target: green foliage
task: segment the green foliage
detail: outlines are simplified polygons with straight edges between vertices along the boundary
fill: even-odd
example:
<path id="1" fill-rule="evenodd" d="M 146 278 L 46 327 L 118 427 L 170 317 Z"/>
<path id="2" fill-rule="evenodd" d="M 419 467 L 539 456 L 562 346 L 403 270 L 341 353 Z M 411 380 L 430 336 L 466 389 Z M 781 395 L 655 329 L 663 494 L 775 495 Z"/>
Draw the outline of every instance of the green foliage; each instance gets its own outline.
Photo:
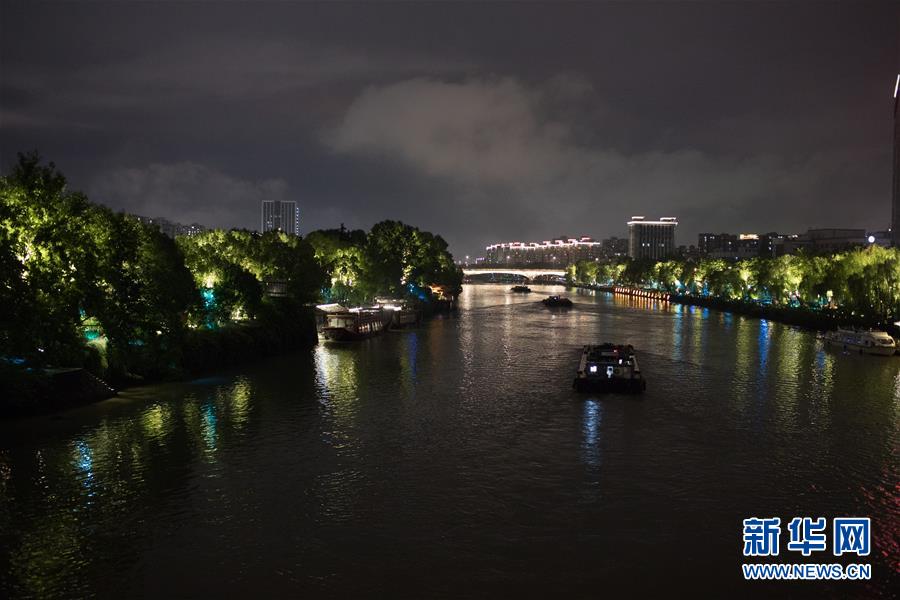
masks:
<path id="1" fill-rule="evenodd" d="M 236 319 L 254 319 L 259 316 L 266 298 L 266 290 L 274 286 L 280 288 L 298 304 L 315 301 L 324 280 L 324 273 L 315 259 L 313 246 L 302 239 L 279 232 L 256 233 L 244 230 L 213 230 L 191 237 L 180 237 L 177 242 L 198 287 L 212 290 L 215 303 L 194 314 L 195 324 L 213 322 L 221 325 Z"/>
<path id="2" fill-rule="evenodd" d="M 583 261 L 567 267 L 567 280 L 571 283 L 590 285 L 616 284 L 655 288 L 674 293 L 785 307 L 803 307 L 820 311 L 826 307 L 848 317 L 863 317 L 872 321 L 893 322 L 900 318 L 900 249 L 871 245 L 838 253 L 831 256 L 786 255 L 774 258 L 758 258 L 736 261 L 714 258 L 696 260 L 670 260 L 654 263 L 646 261 L 588 262 Z"/>
<path id="3" fill-rule="evenodd" d="M 67 192 L 65 179 L 51 163 L 44 166 L 36 153 L 19 155 L 18 163 L 0 181 L 0 303 L 0 359 L 24 359 L 29 366 L 83 366 L 112 377 L 135 375 L 155 377 L 178 368 L 183 361 L 189 321 L 227 323 L 237 317 L 248 319 L 298 310 L 298 305 L 316 300 L 324 279 L 312 246 L 299 238 L 279 233 L 258 234 L 244 231 L 211 231 L 197 238 L 181 238 L 177 242 L 133 218 L 90 203 L 82 194 Z M 218 300 L 210 316 L 200 294 L 209 284 Z M 273 284 L 284 297 L 271 301 L 264 292 Z M 87 345 L 87 329 L 95 338 L 98 332 L 103 336 Z M 279 304 L 267 311 L 266 302 Z"/>
<path id="4" fill-rule="evenodd" d="M 20 154 L 18 162 L 9 175 L 0 179 L 0 277 L 3 284 L 4 313 L 0 335 L 0 353 L 25 358 L 36 364 L 79 360 L 81 344 L 78 328 L 81 320 L 81 309 L 96 296 L 94 284 L 97 272 L 97 243 L 91 234 L 95 209 L 82 195 L 66 192 L 65 180 L 52 163 L 43 167 L 37 154 Z"/>
<path id="5" fill-rule="evenodd" d="M 368 234 L 362 231 L 330 230 L 313 231 L 307 238 L 315 250 L 315 257 L 326 271 L 330 280 L 330 287 L 325 291 L 326 298 L 333 301 L 358 303 L 380 295 L 403 297 L 440 289 L 445 295 L 457 295 L 461 288 L 462 274 L 447 249 L 447 244 L 441 237 L 397 221 L 384 221 L 376 224 Z"/>

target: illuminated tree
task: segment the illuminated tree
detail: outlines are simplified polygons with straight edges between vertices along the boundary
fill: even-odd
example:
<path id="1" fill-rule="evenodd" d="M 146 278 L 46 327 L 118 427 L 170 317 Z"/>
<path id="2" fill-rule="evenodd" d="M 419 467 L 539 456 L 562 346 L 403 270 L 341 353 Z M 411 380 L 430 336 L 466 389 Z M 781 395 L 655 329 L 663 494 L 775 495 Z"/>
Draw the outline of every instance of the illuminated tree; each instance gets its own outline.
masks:
<path id="1" fill-rule="evenodd" d="M 10 331 L 2 336 L 3 353 L 24 357 L 35 364 L 79 364 L 85 352 L 78 333 L 83 309 L 92 295 L 96 268 L 96 243 L 89 231 L 92 207 L 81 194 L 66 192 L 65 180 L 52 163 L 45 167 L 36 153 L 20 154 L 10 174 L 0 179 L 0 235 L 2 241 L 1 280 L 8 282 L 3 293 L 16 305 L 6 304 L 3 311 L 9 311 Z"/>
<path id="2" fill-rule="evenodd" d="M 441 237 L 397 221 L 384 221 L 376 224 L 368 234 L 360 231 L 328 230 L 312 232 L 307 238 L 315 249 L 316 258 L 327 272 L 330 280 L 330 286 L 326 293 L 332 300 L 360 301 L 382 295 L 401 297 L 411 296 L 421 300 L 427 299 L 431 287 L 440 287 L 445 294 L 456 295 L 461 288 L 462 274 L 454 262 L 446 242 Z"/>

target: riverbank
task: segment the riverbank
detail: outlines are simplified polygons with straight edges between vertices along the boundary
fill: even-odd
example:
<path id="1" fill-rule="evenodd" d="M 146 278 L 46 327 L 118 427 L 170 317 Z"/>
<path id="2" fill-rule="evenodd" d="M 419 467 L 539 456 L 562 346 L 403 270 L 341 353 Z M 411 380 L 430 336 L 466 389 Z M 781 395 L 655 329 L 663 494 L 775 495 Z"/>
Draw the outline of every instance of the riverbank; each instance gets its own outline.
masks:
<path id="1" fill-rule="evenodd" d="M 678 304 L 696 306 L 763 319 L 775 321 L 812 330 L 825 331 L 833 330 L 839 326 L 849 326 L 865 328 L 874 328 L 886 331 L 895 338 L 900 336 L 900 329 L 893 324 L 846 314 L 835 310 L 814 310 L 798 307 L 783 307 L 710 297 L 703 297 L 681 294 L 671 294 L 655 290 L 645 290 L 623 286 L 608 286 L 573 284 L 569 287 L 597 290 L 609 293 L 648 298 Z"/>
<path id="2" fill-rule="evenodd" d="M 166 381 L 182 380 L 226 367 L 313 347 L 318 342 L 313 313 L 310 308 L 271 318 L 265 322 L 235 323 L 213 329 L 196 329 L 187 331 L 181 346 L 167 356 L 167 364 L 151 366 L 141 374 L 132 372 L 115 374 L 96 368 L 49 368 L 39 369 L 5 363 L 0 368 L 0 387 L 4 391 L 0 400 L 0 418 L 5 418 L 46 414 L 101 401 L 115 396 L 119 390 Z"/>
<path id="3" fill-rule="evenodd" d="M 195 329 L 188 331 L 178 352 L 164 368 L 152 367 L 143 375 L 129 373 L 111 377 L 98 369 L 79 368 L 59 369 L 32 369 L 0 362 L 0 389 L 4 390 L 0 402 L 0 419 L 53 413 L 104 400 L 115 396 L 119 390 L 168 381 L 184 380 L 228 367 L 314 347 L 318 342 L 314 311 L 311 307 L 288 314 L 271 313 L 267 320 L 247 323 L 234 323 L 212 329 Z M 454 312 L 457 307 L 455 299 L 440 299 L 421 305 L 419 309 L 423 320 L 442 314 Z"/>

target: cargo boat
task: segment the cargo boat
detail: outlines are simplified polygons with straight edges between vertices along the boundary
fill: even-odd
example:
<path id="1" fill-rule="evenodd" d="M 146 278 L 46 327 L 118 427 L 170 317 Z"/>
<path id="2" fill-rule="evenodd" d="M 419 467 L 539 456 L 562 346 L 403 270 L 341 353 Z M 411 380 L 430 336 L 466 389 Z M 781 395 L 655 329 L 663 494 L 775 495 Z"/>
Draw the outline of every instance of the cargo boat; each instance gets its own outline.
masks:
<path id="1" fill-rule="evenodd" d="M 545 306 L 550 307 L 572 307 L 573 305 L 572 301 L 568 298 L 557 295 L 547 297 L 541 301 Z"/>
<path id="2" fill-rule="evenodd" d="M 521 285 L 517 285 L 512 287 L 510 291 L 516 293 L 530 293 L 532 290 L 527 286 Z"/>
<path id="3" fill-rule="evenodd" d="M 827 332 L 824 339 L 827 345 L 840 347 L 844 350 L 857 351 L 861 354 L 868 354 L 888 356 L 894 354 L 897 348 L 896 343 L 892 337 L 886 332 L 877 330 L 867 330 L 844 328 L 838 328 L 837 330 Z"/>
<path id="4" fill-rule="evenodd" d="M 588 345 L 584 346 L 580 362 L 573 386 L 578 392 L 607 392 L 640 393 L 646 389 L 646 382 L 643 378 L 632 346 L 606 343 L 599 345 Z"/>
<path id="5" fill-rule="evenodd" d="M 365 339 L 379 334 L 386 330 L 394 316 L 394 312 L 379 308 L 354 308 L 343 311 L 328 312 L 325 316 L 325 323 L 321 330 L 324 337 L 329 340 L 340 341 L 355 341 Z"/>

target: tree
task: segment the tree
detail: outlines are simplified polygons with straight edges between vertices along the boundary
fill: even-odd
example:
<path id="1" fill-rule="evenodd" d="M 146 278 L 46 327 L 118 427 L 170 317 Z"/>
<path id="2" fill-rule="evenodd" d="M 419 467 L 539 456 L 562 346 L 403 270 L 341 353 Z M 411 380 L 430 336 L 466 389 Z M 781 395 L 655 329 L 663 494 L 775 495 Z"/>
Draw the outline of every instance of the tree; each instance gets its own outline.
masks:
<path id="1" fill-rule="evenodd" d="M 211 230 L 195 236 L 178 238 L 178 243 L 185 256 L 187 265 L 197 285 L 205 294 L 203 313 L 195 316 L 195 322 L 216 325 L 224 324 L 239 316 L 252 319 L 258 317 L 265 305 L 265 291 L 270 287 L 283 287 L 292 302 L 300 304 L 315 301 L 324 282 L 324 272 L 316 260 L 313 247 L 298 237 L 279 232 L 268 232 L 261 234 L 244 230 Z"/>
<path id="2" fill-rule="evenodd" d="M 37 153 L 19 154 L 17 163 L 0 182 L 0 235 L 3 251 L 1 280 L 10 282 L 6 294 L 17 303 L 15 307 L 16 320 L 11 333 L 3 336 L 6 353 L 26 358 L 34 364 L 78 364 L 82 359 L 84 351 L 79 332 L 84 304 L 93 292 L 96 269 L 96 244 L 89 232 L 92 208 L 83 195 L 66 191 L 65 179 L 52 163 L 44 167 Z"/>
<path id="3" fill-rule="evenodd" d="M 462 272 L 455 264 L 446 242 L 439 236 L 397 221 L 383 221 L 376 224 L 368 234 L 360 231 L 326 230 L 311 232 L 307 238 L 315 250 L 315 258 L 327 273 L 330 284 L 324 294 L 330 300 L 361 302 L 381 295 L 397 297 L 413 297 L 423 301 L 436 291 L 453 297 L 461 291 Z"/>

